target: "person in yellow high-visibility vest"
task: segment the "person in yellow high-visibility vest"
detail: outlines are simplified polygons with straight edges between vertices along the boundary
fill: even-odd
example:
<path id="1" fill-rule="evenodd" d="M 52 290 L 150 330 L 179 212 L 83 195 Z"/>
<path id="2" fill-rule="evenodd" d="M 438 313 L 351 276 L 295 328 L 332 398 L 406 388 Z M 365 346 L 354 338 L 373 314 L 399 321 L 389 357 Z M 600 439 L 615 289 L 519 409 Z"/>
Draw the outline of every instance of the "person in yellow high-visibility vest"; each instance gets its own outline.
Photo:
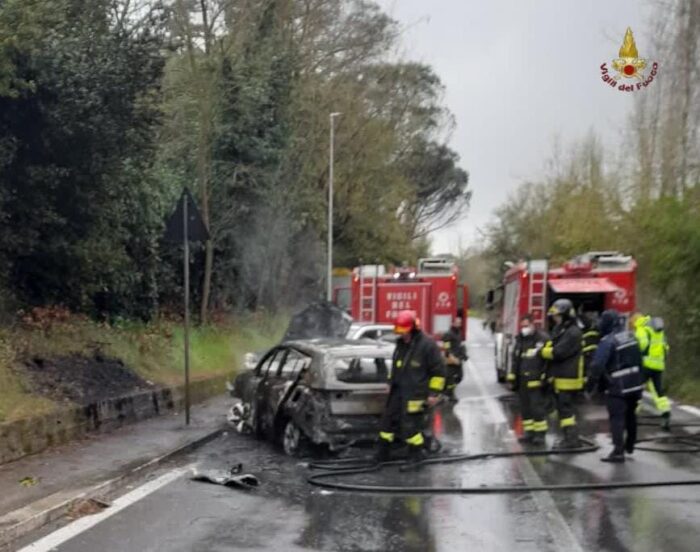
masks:
<path id="1" fill-rule="evenodd" d="M 652 396 L 656 408 L 662 416 L 662 429 L 670 430 L 671 405 L 663 386 L 663 376 L 666 366 L 666 360 L 669 349 L 664 330 L 663 319 L 637 313 L 632 318 L 632 325 L 643 356 L 643 374 L 649 392 Z"/>

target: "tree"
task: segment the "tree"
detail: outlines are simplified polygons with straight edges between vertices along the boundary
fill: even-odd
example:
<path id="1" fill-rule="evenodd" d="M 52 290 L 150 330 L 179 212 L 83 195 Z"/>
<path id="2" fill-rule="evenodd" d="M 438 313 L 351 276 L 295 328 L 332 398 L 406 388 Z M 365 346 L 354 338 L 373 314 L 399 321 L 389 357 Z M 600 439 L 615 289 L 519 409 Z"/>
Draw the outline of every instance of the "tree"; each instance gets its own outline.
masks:
<path id="1" fill-rule="evenodd" d="M 111 308 L 134 312 L 144 293 L 153 298 L 152 278 L 141 269 L 144 255 L 154 255 L 152 235 L 154 219 L 141 211 L 140 200 L 152 194 L 142 176 L 153 148 L 153 130 L 158 117 L 156 98 L 163 63 L 158 18 L 155 12 L 129 33 L 113 26 L 109 16 L 110 1 L 57 0 L 51 3 L 47 12 L 32 12 L 39 4 L 22 5 L 22 16 L 36 23 L 36 31 L 14 41 L 15 83 L 30 83 L 16 88 L 0 99 L 0 134 L 3 144 L 12 144 L 12 151 L 5 150 L 2 180 L 2 206 L 8 230 L 3 237 L 1 254 L 8 269 L 8 283 L 20 300 L 35 304 L 58 303 L 89 310 L 117 301 Z M 11 35 L 10 20 L 1 22 L 3 35 Z"/>

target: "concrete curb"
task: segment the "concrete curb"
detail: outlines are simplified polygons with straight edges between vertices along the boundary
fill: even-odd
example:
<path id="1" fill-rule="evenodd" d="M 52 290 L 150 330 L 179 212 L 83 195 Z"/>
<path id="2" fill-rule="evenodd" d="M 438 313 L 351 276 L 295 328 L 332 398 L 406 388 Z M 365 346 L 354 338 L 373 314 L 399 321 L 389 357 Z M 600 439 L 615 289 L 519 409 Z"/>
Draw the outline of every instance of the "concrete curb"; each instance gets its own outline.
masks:
<path id="1" fill-rule="evenodd" d="M 182 408 L 184 401 L 184 389 L 181 385 L 172 387 L 161 387 L 103 400 L 86 405 L 63 408 L 45 415 L 0 424 L 0 464 L 10 462 L 31 454 L 37 453 L 56 445 L 64 444 L 88 434 L 109 431 L 125 425 L 161 415 Z M 231 378 L 227 375 L 192 382 L 190 389 L 193 405 L 225 391 L 225 382 Z"/>
<path id="2" fill-rule="evenodd" d="M 225 423 L 221 426 L 178 447 L 158 457 L 154 458 L 111 479 L 87 488 L 60 491 L 0 517 L 0 550 L 3 550 L 13 542 L 60 518 L 68 512 L 76 500 L 101 497 L 110 493 L 123 486 L 126 481 L 180 455 L 185 454 L 203 446 L 221 435 L 227 429 Z"/>

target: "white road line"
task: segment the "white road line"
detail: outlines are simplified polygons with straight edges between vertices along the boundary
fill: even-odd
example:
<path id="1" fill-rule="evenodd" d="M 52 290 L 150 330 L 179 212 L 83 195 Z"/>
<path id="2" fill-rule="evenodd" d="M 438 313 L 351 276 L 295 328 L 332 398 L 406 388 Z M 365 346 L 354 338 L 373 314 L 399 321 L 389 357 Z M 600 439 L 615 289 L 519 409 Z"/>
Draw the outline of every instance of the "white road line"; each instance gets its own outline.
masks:
<path id="1" fill-rule="evenodd" d="M 99 513 L 81 518 L 29 545 L 18 552 L 48 552 L 54 550 L 61 545 L 93 527 L 177 479 L 189 470 L 191 466 L 169 472 L 147 483 L 115 500 L 110 507 Z"/>
<path id="2" fill-rule="evenodd" d="M 583 552 L 583 550 L 567 522 L 566 522 L 549 492 L 535 492 L 530 494 L 538 508 L 546 518 L 548 523 L 547 528 L 558 549 L 570 552 Z M 467 366 L 472 379 L 486 402 L 487 406 L 495 422 L 508 424 L 501 404 L 495 399 L 487 396 L 484 382 L 480 374 L 471 361 L 467 361 Z M 523 457 L 518 465 L 526 485 L 531 486 L 539 486 L 544 483 L 527 457 Z M 511 428 L 508 435 L 513 436 L 513 432 Z"/>
<path id="3" fill-rule="evenodd" d="M 678 408 L 686 412 L 696 416 L 700 417 L 700 409 L 696 407 L 688 405 L 679 405 Z"/>
<path id="4" fill-rule="evenodd" d="M 484 397 L 486 405 L 491 415 L 492 421 L 497 424 L 507 424 L 507 419 L 503 411 L 494 399 L 488 400 L 487 391 L 484 382 L 479 373 L 479 371 L 471 360 L 467 360 L 467 369 L 479 392 L 480 396 Z"/>

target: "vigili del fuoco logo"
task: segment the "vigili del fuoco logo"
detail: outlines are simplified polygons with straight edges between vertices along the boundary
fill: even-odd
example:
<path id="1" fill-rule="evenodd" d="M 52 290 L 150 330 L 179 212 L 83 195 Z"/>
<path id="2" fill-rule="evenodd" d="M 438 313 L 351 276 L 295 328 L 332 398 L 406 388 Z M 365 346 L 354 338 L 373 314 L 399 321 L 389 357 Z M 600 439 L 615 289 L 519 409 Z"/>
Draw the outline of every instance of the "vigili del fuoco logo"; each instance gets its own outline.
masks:
<path id="1" fill-rule="evenodd" d="M 600 66 L 603 81 L 611 87 L 616 88 L 620 91 L 631 92 L 641 90 L 653 82 L 658 70 L 658 62 L 651 62 L 651 69 L 647 76 L 645 72 L 649 65 L 648 60 L 640 58 L 631 28 L 628 27 L 617 59 L 612 60 L 612 71 L 608 67 L 607 61 Z"/>

